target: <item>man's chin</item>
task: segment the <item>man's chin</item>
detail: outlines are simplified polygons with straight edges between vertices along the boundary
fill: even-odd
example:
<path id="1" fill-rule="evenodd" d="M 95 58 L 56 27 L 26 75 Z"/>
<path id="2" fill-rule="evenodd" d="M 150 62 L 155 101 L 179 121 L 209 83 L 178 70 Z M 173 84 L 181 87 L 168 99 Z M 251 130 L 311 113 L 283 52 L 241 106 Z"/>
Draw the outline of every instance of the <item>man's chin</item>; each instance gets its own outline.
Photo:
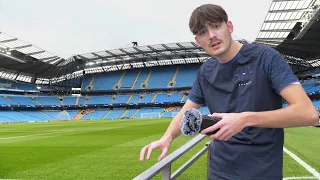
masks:
<path id="1" fill-rule="evenodd" d="M 222 54 L 222 51 L 218 51 L 220 50 L 216 51 L 212 51 L 209 53 L 208 54 L 212 56 L 218 56 Z"/>

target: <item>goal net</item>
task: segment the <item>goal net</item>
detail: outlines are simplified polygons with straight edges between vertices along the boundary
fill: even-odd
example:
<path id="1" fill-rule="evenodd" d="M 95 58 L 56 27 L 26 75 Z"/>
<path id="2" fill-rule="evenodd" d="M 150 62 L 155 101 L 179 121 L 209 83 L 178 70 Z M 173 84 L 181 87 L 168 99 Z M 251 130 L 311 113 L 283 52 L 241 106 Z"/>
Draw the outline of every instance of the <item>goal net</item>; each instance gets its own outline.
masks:
<path id="1" fill-rule="evenodd" d="M 141 113 L 141 118 L 145 119 L 146 118 L 160 118 L 160 112 L 150 112 L 148 113 Z"/>
<path id="2" fill-rule="evenodd" d="M 54 116 L 55 119 L 60 120 L 71 120 L 69 113 L 65 110 L 58 112 L 57 110 L 57 112 Z"/>

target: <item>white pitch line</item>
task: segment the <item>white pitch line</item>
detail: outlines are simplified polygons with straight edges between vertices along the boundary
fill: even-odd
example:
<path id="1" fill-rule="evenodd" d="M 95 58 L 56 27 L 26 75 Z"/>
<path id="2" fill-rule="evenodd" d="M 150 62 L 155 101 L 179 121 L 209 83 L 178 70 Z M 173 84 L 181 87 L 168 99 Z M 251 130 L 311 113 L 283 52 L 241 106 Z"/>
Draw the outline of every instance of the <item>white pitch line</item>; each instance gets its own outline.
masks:
<path id="1" fill-rule="evenodd" d="M 48 133 L 37 134 L 22 136 L 16 136 L 10 137 L 0 138 L 0 140 L 12 139 L 21 138 L 29 137 L 38 136 L 45 135 L 54 134 L 66 132 L 70 132 L 74 130 L 67 130 L 65 131 L 54 132 Z"/>
<path id="2" fill-rule="evenodd" d="M 296 155 L 284 147 L 283 148 L 284 152 L 285 152 L 289 155 L 296 161 L 301 165 L 315 177 L 315 178 L 320 180 L 320 173 L 318 172 L 308 164 L 301 159 Z"/>
<path id="3" fill-rule="evenodd" d="M 305 177 L 287 177 L 282 179 L 285 180 L 297 180 L 310 179 L 318 179 L 316 177 L 312 176 L 307 176 Z"/>

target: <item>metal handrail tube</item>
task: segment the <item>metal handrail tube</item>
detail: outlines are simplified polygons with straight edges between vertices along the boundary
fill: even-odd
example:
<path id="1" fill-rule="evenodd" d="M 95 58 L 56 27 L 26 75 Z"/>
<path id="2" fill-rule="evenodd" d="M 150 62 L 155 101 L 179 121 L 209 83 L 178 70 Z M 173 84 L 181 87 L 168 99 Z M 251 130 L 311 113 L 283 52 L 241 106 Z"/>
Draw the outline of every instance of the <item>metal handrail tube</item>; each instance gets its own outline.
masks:
<path id="1" fill-rule="evenodd" d="M 171 177 L 171 179 L 175 179 L 180 175 L 190 166 L 205 153 L 207 152 L 208 148 L 208 146 L 207 146 L 203 148 L 197 153 L 189 160 L 184 164 L 177 170 L 175 171 Z"/>
<path id="2" fill-rule="evenodd" d="M 194 138 L 176 150 L 163 159 L 159 162 L 158 162 L 143 172 L 139 175 L 134 178 L 133 180 L 145 180 L 150 179 L 156 175 L 161 171 L 165 169 L 165 170 L 169 170 L 169 172 L 165 171 L 162 172 L 163 175 L 168 176 L 170 177 L 171 165 L 172 163 L 200 142 L 207 136 L 200 134 Z M 169 179 L 168 177 L 164 177 L 162 178 Z"/>

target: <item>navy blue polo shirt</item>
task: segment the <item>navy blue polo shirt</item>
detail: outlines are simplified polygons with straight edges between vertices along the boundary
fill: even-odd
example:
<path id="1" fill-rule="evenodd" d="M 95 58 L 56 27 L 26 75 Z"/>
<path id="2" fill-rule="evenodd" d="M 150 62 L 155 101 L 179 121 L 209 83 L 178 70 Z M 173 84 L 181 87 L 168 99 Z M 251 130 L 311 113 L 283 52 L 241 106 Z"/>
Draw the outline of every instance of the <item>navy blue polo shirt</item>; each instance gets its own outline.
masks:
<path id="1" fill-rule="evenodd" d="M 189 94 L 189 99 L 195 103 L 207 105 L 210 113 L 236 113 L 249 111 L 254 112 L 274 110 L 282 108 L 282 98 L 279 93 L 282 89 L 288 85 L 299 81 L 281 54 L 277 51 L 267 46 L 252 44 L 244 44 L 236 56 L 230 61 L 226 63 L 221 63 L 216 59 L 212 57 L 202 64 L 200 68 L 195 81 Z M 209 171 L 212 176 L 217 176 L 223 179 L 252 179 L 269 180 L 282 179 L 283 154 L 284 132 L 282 128 L 269 128 L 247 127 L 227 141 L 222 141 L 214 140 L 210 156 L 210 160 Z"/>

